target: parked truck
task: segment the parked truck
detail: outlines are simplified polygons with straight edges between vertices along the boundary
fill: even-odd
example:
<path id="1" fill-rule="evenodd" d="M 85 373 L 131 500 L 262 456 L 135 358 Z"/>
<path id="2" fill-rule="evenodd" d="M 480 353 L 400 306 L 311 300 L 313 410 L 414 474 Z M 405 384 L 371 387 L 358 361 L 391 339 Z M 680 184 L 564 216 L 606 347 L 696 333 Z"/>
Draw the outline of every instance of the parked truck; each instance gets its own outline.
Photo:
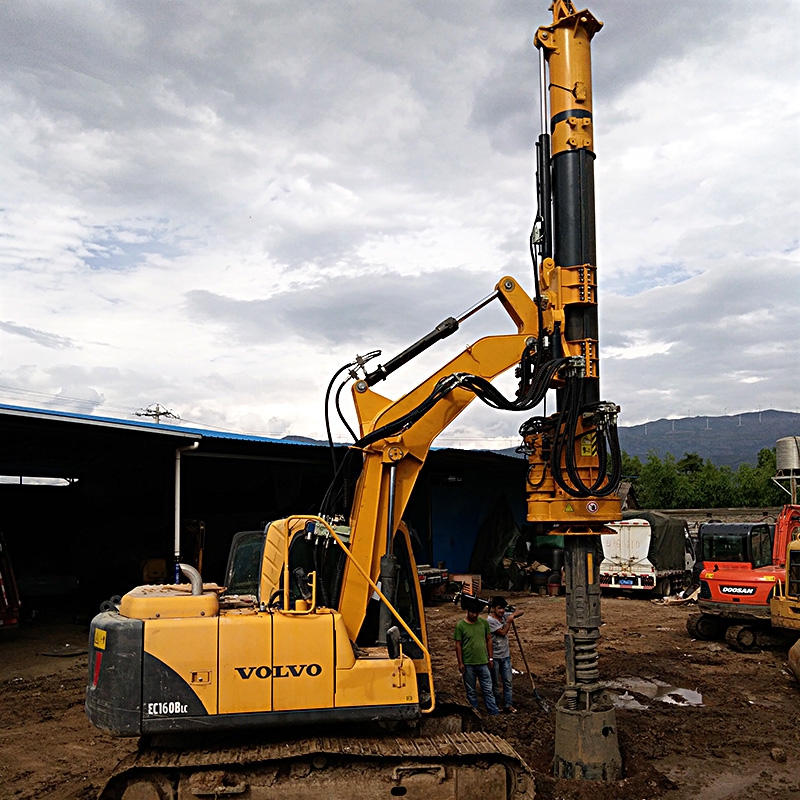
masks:
<path id="1" fill-rule="evenodd" d="M 685 520 L 653 511 L 632 510 L 623 513 L 623 519 L 609 525 L 617 533 L 601 535 L 603 558 L 600 568 L 600 585 L 602 590 L 630 590 L 648 594 L 652 593 L 667 596 L 679 591 L 689 584 L 695 561 L 695 555 Z"/>

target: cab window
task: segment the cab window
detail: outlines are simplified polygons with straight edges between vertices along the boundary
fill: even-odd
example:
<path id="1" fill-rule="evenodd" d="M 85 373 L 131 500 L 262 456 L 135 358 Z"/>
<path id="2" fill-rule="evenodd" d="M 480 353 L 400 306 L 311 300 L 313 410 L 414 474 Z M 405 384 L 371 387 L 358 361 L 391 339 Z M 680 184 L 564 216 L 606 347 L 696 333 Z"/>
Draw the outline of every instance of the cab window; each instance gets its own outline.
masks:
<path id="1" fill-rule="evenodd" d="M 396 600 L 396 607 L 401 616 L 417 636 L 421 636 L 421 610 L 418 603 L 417 587 L 415 582 L 419 580 L 418 573 L 411 568 L 412 563 L 405 538 L 402 533 L 396 532 L 393 541 L 393 550 L 398 562 L 398 576 Z M 422 654 L 417 645 L 413 642 L 405 631 L 401 630 L 401 639 L 404 651 L 412 658 L 420 658 Z"/>
<path id="2" fill-rule="evenodd" d="M 746 562 L 750 560 L 746 551 L 746 537 L 738 535 L 715 534 L 704 537 L 703 546 L 703 561 Z"/>
<path id="3" fill-rule="evenodd" d="M 226 595 L 252 595 L 257 597 L 259 593 L 261 566 L 265 537 L 263 530 L 237 533 L 232 542 L 226 574 L 225 584 L 227 588 Z"/>
<path id="4" fill-rule="evenodd" d="M 756 568 L 767 566 L 772 563 L 772 557 L 770 537 L 769 532 L 767 528 L 754 528 L 751 533 L 752 561 L 753 567 Z"/>

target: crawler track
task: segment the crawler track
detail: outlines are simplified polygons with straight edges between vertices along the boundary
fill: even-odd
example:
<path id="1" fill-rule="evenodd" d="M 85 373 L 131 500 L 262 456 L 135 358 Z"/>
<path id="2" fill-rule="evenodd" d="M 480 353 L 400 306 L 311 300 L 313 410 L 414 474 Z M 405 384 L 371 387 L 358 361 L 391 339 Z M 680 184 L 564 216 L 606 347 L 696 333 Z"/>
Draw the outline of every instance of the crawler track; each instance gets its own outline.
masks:
<path id="1" fill-rule="evenodd" d="M 505 739 L 478 731 L 418 738 L 410 737 L 340 738 L 323 737 L 240 747 L 194 749 L 153 747 L 141 750 L 120 763 L 100 796 L 100 800 L 186 800 L 229 797 L 245 800 L 305 800 L 316 797 L 368 800 L 394 797 L 459 800 L 483 797 L 512 800 L 533 800 L 535 782 L 528 766 Z"/>

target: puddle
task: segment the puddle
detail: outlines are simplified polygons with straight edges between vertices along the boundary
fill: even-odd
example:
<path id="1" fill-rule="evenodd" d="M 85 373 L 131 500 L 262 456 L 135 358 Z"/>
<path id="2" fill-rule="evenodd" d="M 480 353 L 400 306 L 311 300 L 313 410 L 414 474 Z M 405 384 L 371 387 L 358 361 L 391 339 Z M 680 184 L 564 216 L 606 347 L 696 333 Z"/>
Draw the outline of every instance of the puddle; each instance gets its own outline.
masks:
<path id="1" fill-rule="evenodd" d="M 654 701 L 680 706 L 702 706 L 702 696 L 699 692 L 672 686 L 656 679 L 648 680 L 633 677 L 605 683 L 611 693 L 615 706 L 619 708 L 638 710 L 643 710 L 649 708 L 637 700 L 630 692 L 641 695 Z M 623 690 L 621 693 L 613 690 Z"/>
<path id="2" fill-rule="evenodd" d="M 611 691 L 615 707 L 631 710 L 645 710 L 649 708 L 649 706 L 641 704 L 633 695 L 626 691 L 624 693 L 618 695 Z"/>

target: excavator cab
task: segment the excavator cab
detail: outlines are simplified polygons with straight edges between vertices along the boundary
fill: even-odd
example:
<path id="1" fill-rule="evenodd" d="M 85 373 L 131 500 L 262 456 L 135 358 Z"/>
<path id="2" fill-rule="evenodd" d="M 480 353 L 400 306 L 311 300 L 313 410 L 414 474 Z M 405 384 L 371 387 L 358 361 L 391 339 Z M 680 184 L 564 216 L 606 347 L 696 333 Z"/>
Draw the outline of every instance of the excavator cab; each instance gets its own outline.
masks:
<path id="1" fill-rule="evenodd" d="M 288 570 L 272 570 L 278 575 L 276 584 L 270 580 L 264 581 L 264 576 L 270 572 L 270 524 L 263 530 L 238 532 L 232 539 L 225 576 L 225 591 L 220 597 L 224 606 L 239 602 L 278 608 L 283 606 L 283 587 L 285 573 L 289 575 L 289 609 L 296 609 L 298 600 L 309 602 L 313 596 L 320 607 L 337 608 L 339 604 L 342 576 L 347 556 L 342 546 L 349 542 L 350 528 L 342 525 L 334 527 L 340 542 L 328 534 L 326 528 L 311 521 L 300 531 L 291 536 L 288 546 Z M 416 637 L 425 642 L 422 600 L 407 527 L 401 524 L 392 539 L 392 551 L 398 563 L 396 590 L 391 604 Z M 359 646 L 368 647 L 382 644 L 379 626 L 380 597 L 374 592 L 356 640 Z M 408 632 L 398 627 L 399 641 L 404 651 L 413 659 L 423 659 L 423 651 Z M 278 545 L 282 538 L 281 533 L 275 533 Z"/>
<path id="2" fill-rule="evenodd" d="M 754 570 L 771 565 L 773 560 L 772 543 L 769 526 L 765 524 L 735 523 L 708 523 L 703 526 L 701 533 L 702 561 L 711 564 L 705 569 L 713 569 L 713 565 L 719 563 L 748 563 Z"/>

